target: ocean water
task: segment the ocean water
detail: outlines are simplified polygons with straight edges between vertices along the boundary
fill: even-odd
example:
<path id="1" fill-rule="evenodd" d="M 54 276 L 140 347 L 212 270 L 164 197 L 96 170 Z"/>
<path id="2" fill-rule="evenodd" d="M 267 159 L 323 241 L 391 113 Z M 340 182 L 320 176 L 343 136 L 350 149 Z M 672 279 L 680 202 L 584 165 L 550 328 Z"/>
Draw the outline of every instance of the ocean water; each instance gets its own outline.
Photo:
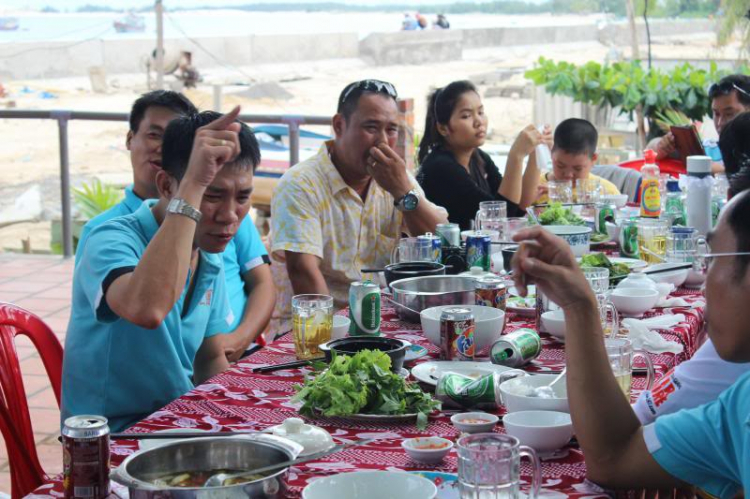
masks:
<path id="1" fill-rule="evenodd" d="M 305 12 L 251 12 L 232 10 L 215 11 L 165 12 L 164 29 L 166 38 L 199 37 L 220 37 L 250 35 L 336 33 L 357 33 L 361 39 L 374 32 L 392 32 L 400 30 L 403 14 L 396 12 L 381 13 Z M 122 14 L 101 13 L 55 14 L 12 14 L 19 19 L 20 28 L 16 31 L 0 31 L 0 43 L 78 41 L 90 39 L 134 39 L 153 38 L 157 30 L 154 13 L 143 14 L 146 24 L 145 32 L 138 33 L 115 33 L 113 21 L 123 18 Z M 448 15 L 452 29 L 464 29 L 498 27 L 552 25 L 567 25 L 598 22 L 600 16 L 507 15 L 471 14 Z M 436 18 L 435 14 L 423 13 L 431 23 Z"/>

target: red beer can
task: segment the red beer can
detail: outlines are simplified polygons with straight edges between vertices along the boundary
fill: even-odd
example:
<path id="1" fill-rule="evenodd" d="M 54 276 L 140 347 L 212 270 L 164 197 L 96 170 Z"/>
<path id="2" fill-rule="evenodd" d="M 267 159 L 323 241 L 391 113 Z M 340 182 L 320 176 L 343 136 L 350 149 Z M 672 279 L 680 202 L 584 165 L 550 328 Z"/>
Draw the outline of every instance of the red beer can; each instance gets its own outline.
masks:
<path id="1" fill-rule="evenodd" d="M 62 431 L 63 445 L 63 454 L 64 498 L 69 499 L 99 499 L 104 498 L 109 494 L 110 484 L 109 475 L 110 461 L 109 438 L 110 433 L 107 420 L 104 416 L 81 415 L 67 418 L 64 423 Z"/>

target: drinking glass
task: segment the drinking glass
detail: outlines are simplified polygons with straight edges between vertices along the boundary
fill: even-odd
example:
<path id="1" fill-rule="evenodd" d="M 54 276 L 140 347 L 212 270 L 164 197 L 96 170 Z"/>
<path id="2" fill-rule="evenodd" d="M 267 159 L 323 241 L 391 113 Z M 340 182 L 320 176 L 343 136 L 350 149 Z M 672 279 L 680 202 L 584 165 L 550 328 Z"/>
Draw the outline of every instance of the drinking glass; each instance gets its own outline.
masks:
<path id="1" fill-rule="evenodd" d="M 478 231 L 498 231 L 502 239 L 503 222 L 507 217 L 507 203 L 504 201 L 485 201 L 479 203 L 479 209 L 475 217 L 474 229 Z"/>
<path id="2" fill-rule="evenodd" d="M 667 235 L 669 231 L 669 222 L 666 220 L 652 219 L 640 219 L 637 224 L 639 253 L 640 259 L 650 264 L 664 262 L 666 254 L 666 245 Z"/>
<path id="3" fill-rule="evenodd" d="M 619 385 L 629 402 L 631 399 L 631 391 L 632 371 L 634 360 L 639 357 L 643 358 L 646 365 L 647 371 L 646 390 L 652 389 L 654 378 L 654 368 L 650 357 L 646 352 L 633 349 L 632 343 L 629 339 L 619 338 L 605 338 L 605 346 L 611 367 Z"/>
<path id="4" fill-rule="evenodd" d="M 422 261 L 437 261 L 439 263 L 440 256 L 438 255 L 436 260 L 434 249 L 430 240 L 426 239 L 420 239 L 416 237 L 401 238 L 398 244 L 393 250 L 391 256 L 391 263 Z"/>
<path id="5" fill-rule="evenodd" d="M 512 238 L 516 233 L 525 228 L 529 225 L 527 217 L 510 217 L 505 220 L 503 226 L 503 241 L 512 242 Z"/>
<path id="6" fill-rule="evenodd" d="M 519 440 L 512 436 L 496 433 L 480 433 L 462 437 L 457 441 L 459 490 L 461 499 L 512 499 L 520 497 L 520 458 L 525 455 L 531 460 L 533 471 L 532 484 L 528 494 L 529 498 L 533 499 L 537 497 L 540 488 L 541 476 L 540 462 L 534 450 L 526 446 L 519 446 Z"/>
<path id="7" fill-rule="evenodd" d="M 313 294 L 305 294 L 292 297 L 292 312 L 293 336 L 297 359 L 304 360 L 320 356 L 319 345 L 331 340 L 333 316 L 333 300 L 332 296 Z"/>
<path id="8" fill-rule="evenodd" d="M 573 203 L 573 186 L 572 181 L 558 180 L 550 180 L 547 182 L 549 202 L 569 203 Z"/>
<path id="9" fill-rule="evenodd" d="M 666 243 L 666 259 L 668 262 L 683 263 L 693 261 L 697 247 L 698 237 L 698 233 L 695 228 L 687 227 L 673 227 L 667 236 Z"/>
<path id="10" fill-rule="evenodd" d="M 582 270 L 596 297 L 599 314 L 605 336 L 615 336 L 619 330 L 619 320 L 618 313 L 614 304 L 608 300 L 607 294 L 609 289 L 610 281 L 609 279 L 610 275 L 609 269 L 596 267 L 583 267 Z"/>
<path id="11" fill-rule="evenodd" d="M 578 179 L 576 187 L 577 203 L 583 203 L 595 204 L 601 202 L 603 188 L 602 190 L 601 182 L 597 179 L 586 178 L 588 179 Z"/>

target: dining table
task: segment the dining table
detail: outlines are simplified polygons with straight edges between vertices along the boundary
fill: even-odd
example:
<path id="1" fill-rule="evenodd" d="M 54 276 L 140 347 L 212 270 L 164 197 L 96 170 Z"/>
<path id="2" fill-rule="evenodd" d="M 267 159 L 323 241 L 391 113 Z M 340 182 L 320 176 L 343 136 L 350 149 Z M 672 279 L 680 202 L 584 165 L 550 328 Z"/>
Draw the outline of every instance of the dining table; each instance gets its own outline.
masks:
<path id="1" fill-rule="evenodd" d="M 127 431 L 144 433 L 175 429 L 218 431 L 256 431 L 280 424 L 287 418 L 299 416 L 300 405 L 290 400 L 307 376 L 314 374 L 311 366 L 261 374 L 252 372 L 254 368 L 296 360 L 291 333 L 287 333 L 155 412 L 133 426 Z M 337 443 L 374 438 L 378 440 L 364 446 L 351 448 L 315 461 L 293 466 L 287 474 L 291 497 L 300 497 L 303 488 L 313 480 L 329 475 L 359 470 L 381 470 L 455 474 L 457 470 L 456 449 L 452 450 L 441 463 L 428 465 L 413 461 L 400 446 L 405 438 L 424 436 L 439 436 L 456 441 L 459 431 L 451 424 L 450 416 L 458 411 L 443 409 L 431 415 L 426 429 L 417 429 L 415 420 L 384 421 L 342 417 L 303 418 L 329 431 Z M 688 306 L 651 310 L 646 316 L 673 313 L 683 314 L 685 320 L 667 330 L 658 331 L 665 339 L 682 344 L 682 353 L 650 354 L 657 379 L 693 355 L 704 339 L 704 300 L 700 290 L 679 288 L 671 295 L 683 297 Z M 547 497 L 607 497 L 607 491 L 586 480 L 585 460 L 581 450 L 573 439 L 565 448 L 541 462 L 542 496 Z M 406 322 L 400 319 L 395 308 L 382 307 L 380 333 L 426 347 L 428 355 L 413 362 L 418 363 L 438 359 L 438 348 L 425 337 L 419 324 Z M 540 356 L 522 368 L 530 373 L 561 372 L 565 362 L 564 344 L 542 332 L 542 350 Z M 116 466 L 140 448 L 137 440 L 112 440 L 111 445 L 111 465 Z M 523 327 L 536 328 L 535 316 L 510 312 L 506 314 L 505 334 Z M 29 497 L 56 498 L 63 497 L 62 476 L 54 476 Z M 443 489 L 440 497 L 458 497 L 457 490 L 451 488 L 450 475 L 430 475 Z M 632 397 L 636 397 L 645 386 L 645 375 L 633 374 Z M 528 461 L 521 461 L 522 488 L 528 488 L 532 470 Z M 127 489 L 114 485 L 112 496 L 127 497 Z M 493 412 L 502 416 L 506 411 L 502 406 Z M 493 431 L 505 433 L 501 422 Z M 346 309 L 338 314 L 349 314 Z"/>

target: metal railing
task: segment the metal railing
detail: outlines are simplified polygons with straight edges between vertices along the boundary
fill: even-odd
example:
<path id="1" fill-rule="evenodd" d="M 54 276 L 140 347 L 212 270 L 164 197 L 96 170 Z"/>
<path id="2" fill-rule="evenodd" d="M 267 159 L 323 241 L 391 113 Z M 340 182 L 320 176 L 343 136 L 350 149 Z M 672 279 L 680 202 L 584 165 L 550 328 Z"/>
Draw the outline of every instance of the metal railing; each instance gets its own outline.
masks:
<path id="1" fill-rule="evenodd" d="M 129 113 L 116 113 L 62 110 L 0 110 L 0 118 L 9 119 L 31 119 L 54 120 L 58 123 L 62 217 L 63 255 L 70 258 L 73 254 L 73 244 L 68 139 L 68 122 L 73 120 L 92 121 L 128 121 Z M 242 122 L 255 123 L 286 124 L 289 129 L 289 165 L 299 163 L 300 131 L 300 125 L 304 124 L 313 125 L 330 125 L 331 117 L 321 116 L 287 115 L 265 115 L 243 114 L 238 117 Z"/>

